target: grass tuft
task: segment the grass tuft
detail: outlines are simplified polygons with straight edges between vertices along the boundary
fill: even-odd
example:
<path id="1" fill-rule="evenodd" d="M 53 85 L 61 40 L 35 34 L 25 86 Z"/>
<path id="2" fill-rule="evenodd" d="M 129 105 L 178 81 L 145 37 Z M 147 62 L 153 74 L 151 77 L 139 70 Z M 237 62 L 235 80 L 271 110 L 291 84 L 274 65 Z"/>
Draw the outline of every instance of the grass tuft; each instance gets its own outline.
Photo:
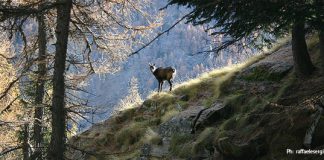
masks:
<path id="1" fill-rule="evenodd" d="M 199 135 L 197 139 L 193 144 L 192 150 L 193 154 L 197 154 L 198 153 L 205 150 L 205 149 L 209 150 L 213 148 L 212 145 L 213 140 L 216 133 L 216 128 L 210 127 L 209 128 L 205 128 Z"/>
<path id="2" fill-rule="evenodd" d="M 172 154 L 180 157 L 181 158 L 186 158 L 191 156 L 192 155 L 191 151 L 191 147 L 193 147 L 189 144 L 191 144 L 192 140 L 194 137 L 194 135 L 187 133 L 182 133 L 178 134 L 175 134 L 171 136 L 171 138 L 169 150 Z"/>
<path id="3" fill-rule="evenodd" d="M 179 113 L 179 111 L 177 110 L 171 110 L 167 112 L 161 117 L 162 124 L 163 123 L 169 120 L 173 117 Z"/>
<path id="4" fill-rule="evenodd" d="M 148 128 L 145 134 L 145 139 L 144 141 L 149 144 L 162 145 L 162 137 L 157 133 L 150 128 Z"/>
<path id="5" fill-rule="evenodd" d="M 127 150 L 129 148 L 127 147 L 133 145 L 138 142 L 139 142 L 145 133 L 146 132 L 147 124 L 146 122 L 134 122 L 127 126 L 124 126 L 120 131 L 119 130 L 115 136 L 115 139 L 117 146 L 123 150 Z"/>

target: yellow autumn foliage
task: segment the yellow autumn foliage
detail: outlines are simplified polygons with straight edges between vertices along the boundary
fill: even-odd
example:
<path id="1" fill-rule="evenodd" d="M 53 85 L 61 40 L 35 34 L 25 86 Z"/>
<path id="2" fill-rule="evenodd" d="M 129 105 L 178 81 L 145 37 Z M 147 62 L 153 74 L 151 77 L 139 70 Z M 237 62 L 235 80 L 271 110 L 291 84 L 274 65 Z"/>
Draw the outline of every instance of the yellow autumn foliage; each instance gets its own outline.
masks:
<path id="1" fill-rule="evenodd" d="M 11 147 L 19 145 L 18 139 L 17 132 L 20 128 L 21 123 L 20 123 L 23 112 L 22 107 L 20 107 L 20 102 L 18 97 L 19 93 L 18 85 L 17 83 L 11 87 L 11 88 L 0 101 L 0 152 L 1 152 Z M 5 38 L 0 36 L 0 92 L 0 96 L 2 96 L 9 86 L 12 81 L 16 79 L 16 74 L 15 69 L 12 65 L 7 58 L 13 56 L 10 49 L 11 45 L 10 42 L 6 41 Z M 10 154 L 9 156 L 12 157 L 16 155 Z"/>

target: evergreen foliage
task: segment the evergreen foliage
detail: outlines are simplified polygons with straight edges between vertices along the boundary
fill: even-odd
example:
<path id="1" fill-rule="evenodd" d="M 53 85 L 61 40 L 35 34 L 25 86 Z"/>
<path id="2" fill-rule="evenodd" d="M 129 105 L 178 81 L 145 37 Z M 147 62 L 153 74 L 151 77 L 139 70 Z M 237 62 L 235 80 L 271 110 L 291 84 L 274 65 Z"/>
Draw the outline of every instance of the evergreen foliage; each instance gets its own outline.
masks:
<path id="1" fill-rule="evenodd" d="M 292 45 L 294 57 L 295 68 L 297 75 L 304 76 L 310 75 L 314 69 L 310 59 L 305 41 L 305 31 L 304 27 L 305 22 L 309 28 L 318 30 L 322 33 L 323 16 L 324 12 L 323 2 L 319 0 L 299 0 L 295 1 L 291 0 L 234 0 L 230 1 L 208 0 L 203 1 L 191 0 L 170 0 L 168 4 L 176 4 L 186 6 L 193 9 L 193 10 L 188 16 L 187 22 L 191 22 L 195 25 L 207 24 L 207 28 L 211 33 L 213 35 L 226 35 L 225 42 L 220 46 L 211 50 L 217 53 L 221 50 L 243 39 L 247 39 L 246 43 L 257 48 L 261 48 L 272 44 L 277 37 L 284 36 L 292 29 Z"/>

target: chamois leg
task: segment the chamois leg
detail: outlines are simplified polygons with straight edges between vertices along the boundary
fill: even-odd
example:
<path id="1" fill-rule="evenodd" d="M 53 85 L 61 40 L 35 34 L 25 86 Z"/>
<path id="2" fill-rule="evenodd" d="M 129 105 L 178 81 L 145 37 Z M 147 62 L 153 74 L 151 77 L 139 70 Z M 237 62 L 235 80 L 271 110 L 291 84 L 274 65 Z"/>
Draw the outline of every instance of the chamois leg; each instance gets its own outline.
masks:
<path id="1" fill-rule="evenodd" d="M 159 80 L 158 85 L 158 92 L 160 92 L 160 90 L 161 82 Z"/>
<path id="2" fill-rule="evenodd" d="M 160 93 L 161 91 L 162 93 L 163 87 L 163 83 L 165 82 L 161 81 Z"/>
<path id="3" fill-rule="evenodd" d="M 172 91 L 172 81 L 170 80 L 168 80 L 168 82 L 170 86 L 169 92 L 170 91 Z"/>

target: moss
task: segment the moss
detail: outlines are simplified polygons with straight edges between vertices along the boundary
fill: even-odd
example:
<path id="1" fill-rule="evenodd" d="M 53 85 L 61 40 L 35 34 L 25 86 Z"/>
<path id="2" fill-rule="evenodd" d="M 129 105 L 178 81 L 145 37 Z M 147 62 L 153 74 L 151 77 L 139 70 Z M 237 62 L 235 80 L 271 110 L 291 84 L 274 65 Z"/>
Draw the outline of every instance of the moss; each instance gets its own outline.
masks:
<path id="1" fill-rule="evenodd" d="M 281 80 L 285 75 L 285 73 L 281 74 L 277 73 L 271 73 L 265 68 L 259 67 L 255 67 L 252 72 L 246 75 L 242 76 L 242 80 L 243 79 L 247 81 L 275 81 L 277 82 Z"/>

